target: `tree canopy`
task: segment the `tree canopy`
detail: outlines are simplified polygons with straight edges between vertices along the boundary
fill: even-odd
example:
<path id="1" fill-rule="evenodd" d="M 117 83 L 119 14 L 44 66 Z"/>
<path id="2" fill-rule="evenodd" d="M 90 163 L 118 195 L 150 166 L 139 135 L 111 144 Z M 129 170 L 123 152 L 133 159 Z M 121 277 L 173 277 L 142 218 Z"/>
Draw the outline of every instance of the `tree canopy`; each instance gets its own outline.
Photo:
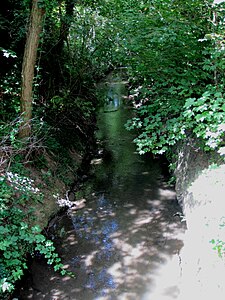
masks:
<path id="1" fill-rule="evenodd" d="M 225 40 L 224 35 L 225 5 L 223 1 L 198 0 L 75 0 L 1 0 L 0 29 L 1 38 L 0 53 L 0 151 L 2 155 L 1 170 L 5 177 L 1 182 L 3 186 L 0 204 L 0 253 L 3 253 L 4 259 L 0 258 L 0 291 L 5 292 L 12 290 L 14 284 L 21 276 L 25 267 L 25 259 L 20 259 L 16 248 L 19 240 L 21 247 L 21 256 L 25 256 L 26 251 L 32 252 L 34 242 L 44 251 L 45 240 L 41 236 L 38 228 L 29 229 L 23 219 L 23 214 L 18 208 L 13 216 L 9 213 L 12 206 L 22 205 L 14 200 L 14 193 L 9 187 L 6 172 L 10 170 L 13 156 L 18 172 L 18 160 L 23 165 L 23 158 L 31 155 L 31 149 L 39 149 L 38 142 L 45 143 L 44 147 L 54 150 L 76 146 L 81 153 L 90 148 L 90 138 L 94 135 L 96 109 L 101 103 L 96 94 L 96 84 L 114 69 L 124 66 L 129 83 L 129 92 L 128 103 L 134 107 L 134 117 L 125 124 L 128 130 L 137 129 L 136 145 L 140 154 L 151 152 L 155 154 L 167 153 L 180 141 L 190 136 L 196 136 L 204 151 L 216 151 L 224 155 L 225 108 L 224 99 Z M 30 34 L 36 28 L 31 21 L 39 15 L 40 19 L 35 41 Z M 29 130 L 21 136 L 28 138 L 23 142 L 19 133 L 24 124 L 28 124 Z M 10 240 L 5 238 L 16 233 L 16 237 Z M 31 237 L 34 232 L 38 235 L 36 239 Z M 29 45 L 34 46 L 29 55 Z M 14 222 L 13 232 L 9 222 Z"/>
<path id="2" fill-rule="evenodd" d="M 206 150 L 217 147 L 223 134 L 223 89 L 224 49 L 223 34 L 224 2 L 217 4 L 212 1 L 163 1 L 159 0 L 149 1 L 118 0 L 104 1 L 75 1 L 71 0 L 57 1 L 38 0 L 38 6 L 46 11 L 36 65 L 33 102 L 35 111 L 41 112 L 52 125 L 56 123 L 55 117 L 60 118 L 65 114 L 71 114 L 74 110 L 78 121 L 72 120 L 73 124 L 81 122 L 82 115 L 92 115 L 94 97 L 95 83 L 109 71 L 119 66 L 126 66 L 130 84 L 134 87 L 132 96 L 137 109 L 137 117 L 126 126 L 131 129 L 138 126 L 140 134 L 136 140 L 140 154 L 149 151 L 162 154 L 190 131 L 203 139 Z M 31 1 L 25 0 L 18 5 L 9 0 L 4 0 L 5 4 L 1 20 L 3 38 L 1 52 L 2 68 L 1 73 L 1 115 L 3 120 L 18 115 L 19 108 L 20 74 Z"/>

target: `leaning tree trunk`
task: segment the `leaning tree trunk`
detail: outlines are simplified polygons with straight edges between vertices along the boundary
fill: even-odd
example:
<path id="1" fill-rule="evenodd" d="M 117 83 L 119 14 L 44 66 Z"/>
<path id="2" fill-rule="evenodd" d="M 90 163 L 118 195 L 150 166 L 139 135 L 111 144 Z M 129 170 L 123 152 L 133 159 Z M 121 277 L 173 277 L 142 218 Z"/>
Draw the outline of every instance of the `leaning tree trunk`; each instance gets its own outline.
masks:
<path id="1" fill-rule="evenodd" d="M 34 72 L 37 55 L 37 51 L 40 38 L 40 34 L 42 30 L 43 25 L 43 21 L 45 12 L 43 8 L 38 6 L 38 0 L 32 0 L 32 7 L 29 26 L 27 36 L 24 53 L 22 68 L 22 74 L 21 97 L 20 102 L 22 122 L 20 129 L 20 133 L 19 134 L 20 138 L 26 138 L 30 136 L 31 132 L 32 107 L 33 93 L 33 84 Z"/>

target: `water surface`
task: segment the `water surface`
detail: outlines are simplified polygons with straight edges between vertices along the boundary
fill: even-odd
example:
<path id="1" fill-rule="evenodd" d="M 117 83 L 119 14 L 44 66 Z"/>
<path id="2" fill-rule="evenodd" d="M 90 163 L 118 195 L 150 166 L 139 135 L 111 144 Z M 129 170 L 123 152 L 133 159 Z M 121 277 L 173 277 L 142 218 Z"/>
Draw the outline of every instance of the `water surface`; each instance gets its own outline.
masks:
<path id="1" fill-rule="evenodd" d="M 41 261 L 34 262 L 32 267 L 33 279 L 32 286 L 23 294 L 23 299 L 42 299 L 113 300 L 148 300 L 179 299 L 179 283 L 181 272 L 179 252 L 182 246 L 182 236 L 184 229 L 179 218 L 173 215 L 180 209 L 177 203 L 174 190 L 168 185 L 162 171 L 162 166 L 159 160 L 140 156 L 135 152 L 135 147 L 132 142 L 134 135 L 124 129 L 124 124 L 131 115 L 130 110 L 122 105 L 121 83 L 115 79 L 106 84 L 106 89 L 114 100 L 107 102 L 103 110 L 99 113 L 98 120 L 99 131 L 96 133 L 99 140 L 99 154 L 92 160 L 91 177 L 83 188 L 83 195 L 87 201 L 86 207 L 69 215 L 63 215 L 56 225 L 57 229 L 57 247 L 65 265 L 76 274 L 76 278 L 62 277 L 55 273 Z"/>

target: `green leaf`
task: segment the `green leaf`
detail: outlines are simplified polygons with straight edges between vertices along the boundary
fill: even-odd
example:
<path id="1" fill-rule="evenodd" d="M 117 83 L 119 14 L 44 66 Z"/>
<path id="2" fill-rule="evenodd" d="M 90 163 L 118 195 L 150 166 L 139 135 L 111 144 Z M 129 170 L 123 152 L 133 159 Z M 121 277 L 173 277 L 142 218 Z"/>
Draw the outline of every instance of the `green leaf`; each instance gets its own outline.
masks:
<path id="1" fill-rule="evenodd" d="M 189 108 L 195 104 L 196 100 L 196 98 L 188 98 L 185 103 L 184 107 L 187 108 Z"/>

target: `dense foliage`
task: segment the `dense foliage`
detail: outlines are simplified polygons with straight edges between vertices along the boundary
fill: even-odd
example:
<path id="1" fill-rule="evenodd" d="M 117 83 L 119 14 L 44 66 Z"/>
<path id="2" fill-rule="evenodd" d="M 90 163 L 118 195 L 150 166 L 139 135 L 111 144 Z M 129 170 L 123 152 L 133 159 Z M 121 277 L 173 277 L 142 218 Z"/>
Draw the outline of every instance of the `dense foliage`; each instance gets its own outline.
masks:
<path id="1" fill-rule="evenodd" d="M 39 1 L 38 5 L 45 8 L 45 20 L 39 48 L 34 80 L 32 133 L 28 140 L 19 140 L 18 135 L 21 124 L 20 111 L 20 97 L 22 60 L 31 5 L 31 1 L 21 1 L 17 4 L 10 0 L 6 0 L 1 4 L 4 8 L 1 13 L 1 36 L 5 38 L 1 41 L 0 56 L 1 67 L 0 72 L 0 115 L 1 119 L 0 128 L 0 151 L 1 155 L 0 168 L 1 177 L 0 204 L 0 297 L 6 297 L 13 289 L 27 267 L 27 255 L 38 252 L 47 258 L 47 262 L 54 265 L 54 269 L 64 274 L 64 269 L 52 243 L 41 233 L 41 229 L 35 223 L 34 207 L 36 202 L 41 202 L 43 196 L 41 190 L 35 186 L 27 167 L 32 166 L 43 168 L 42 158 L 46 150 L 54 154 L 54 160 L 59 159 L 59 166 L 63 163 L 62 153 L 66 155 L 66 148 L 75 148 L 80 152 L 87 152 L 91 144 L 95 126 L 95 109 L 97 105 L 94 90 L 95 81 L 102 76 L 109 67 L 112 60 L 106 55 L 113 47 L 107 37 L 110 29 L 105 20 L 94 7 L 80 3 L 75 6 L 75 1 Z"/>
<path id="2" fill-rule="evenodd" d="M 103 0 L 63 0 L 59 1 L 39 0 L 37 5 L 44 10 L 44 23 L 38 50 L 33 87 L 33 108 L 32 133 L 27 141 L 18 140 L 18 134 L 21 124 L 20 111 L 21 73 L 24 49 L 27 33 L 32 0 L 15 1 L 11 0 L 2 0 L 0 22 L 1 45 L 0 50 L 0 120 L 1 139 L 0 148 L 1 159 L 0 224 L 0 293 L 12 290 L 15 282 L 21 276 L 26 265 L 26 255 L 38 250 L 49 259 L 49 263 L 55 261 L 56 268 L 63 268 L 51 242 L 47 241 L 38 227 L 29 223 L 30 218 L 33 214 L 28 207 L 40 200 L 40 193 L 32 189 L 32 182 L 28 174 L 24 175 L 23 162 L 29 157 L 35 160 L 36 151 L 39 147 L 50 148 L 51 152 L 73 147 L 84 153 L 89 151 L 95 128 L 95 112 L 99 103 L 95 92 L 97 83 L 109 72 L 118 67 L 125 67 L 131 88 L 129 98 L 134 107 L 134 118 L 127 123 L 127 129 L 138 129 L 139 134 L 135 140 L 140 154 L 151 152 L 158 154 L 166 153 L 179 141 L 190 135 L 196 136 L 205 150 L 215 150 L 224 155 L 223 145 L 225 125 L 224 82 L 225 61 L 224 56 L 224 31 L 225 3 L 215 5 L 211 0 L 168 0 L 164 1 L 160 0 Z M 26 189 L 22 188 L 21 182 L 26 183 Z"/>
<path id="3" fill-rule="evenodd" d="M 216 150 L 223 155 L 223 143 L 225 124 L 224 86 L 224 3 L 216 5 L 209 1 L 183 1 L 181 6 L 178 1 L 154 1 L 144 6 L 141 12 L 142 18 L 140 22 L 136 23 L 136 31 L 132 30 L 130 39 L 127 45 L 132 56 L 129 60 L 132 78 L 134 82 L 134 88 L 130 96 L 136 108 L 136 116 L 127 125 L 128 129 L 138 128 L 140 133 L 135 141 L 140 154 L 150 151 L 156 154 L 161 154 L 167 152 L 180 140 L 194 134 L 202 143 L 204 150 Z M 136 45 L 130 42 L 136 38 Z"/>
<path id="4" fill-rule="evenodd" d="M 48 264 L 54 264 L 54 270 L 61 270 L 62 275 L 66 273 L 64 269 L 58 254 L 54 252 L 55 248 L 52 241 L 46 239 L 46 237 L 40 232 L 42 231 L 40 227 L 36 225 L 32 226 L 29 225 L 33 207 L 29 205 L 31 203 L 40 200 L 41 196 L 38 188 L 33 187 L 33 181 L 28 177 L 17 174 L 18 173 L 7 172 L 5 176 L 1 178 L 0 185 L 1 189 L 0 208 L 0 250 L 1 254 L 0 261 L 0 273 L 1 277 L 0 282 L 1 292 L 7 294 L 13 290 L 15 282 L 20 279 L 27 267 L 27 253 L 33 254 L 37 251 L 47 259 Z M 26 217 L 23 216 L 26 211 Z"/>

